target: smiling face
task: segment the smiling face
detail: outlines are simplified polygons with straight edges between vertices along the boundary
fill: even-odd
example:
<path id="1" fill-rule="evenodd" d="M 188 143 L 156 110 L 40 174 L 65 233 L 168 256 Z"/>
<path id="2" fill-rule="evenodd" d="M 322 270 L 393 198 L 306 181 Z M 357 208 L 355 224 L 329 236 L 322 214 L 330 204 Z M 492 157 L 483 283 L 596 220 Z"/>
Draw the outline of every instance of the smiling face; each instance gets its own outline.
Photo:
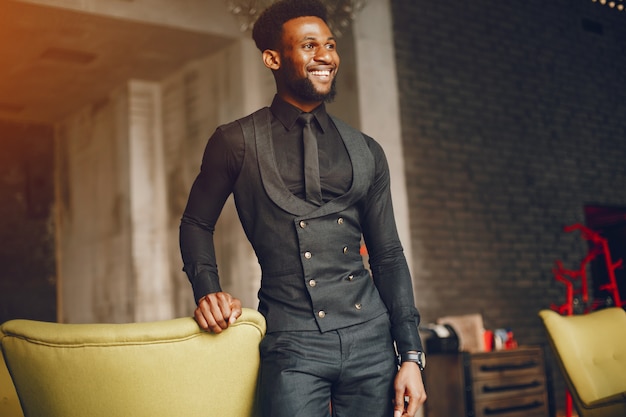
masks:
<path id="1" fill-rule="evenodd" d="M 307 16 L 292 19 L 284 23 L 280 51 L 264 51 L 264 60 L 267 66 L 274 71 L 278 95 L 286 101 L 304 111 L 310 111 L 326 100 L 330 101 L 335 95 L 335 79 L 340 61 L 336 48 L 336 41 L 327 25 L 320 18 Z"/>

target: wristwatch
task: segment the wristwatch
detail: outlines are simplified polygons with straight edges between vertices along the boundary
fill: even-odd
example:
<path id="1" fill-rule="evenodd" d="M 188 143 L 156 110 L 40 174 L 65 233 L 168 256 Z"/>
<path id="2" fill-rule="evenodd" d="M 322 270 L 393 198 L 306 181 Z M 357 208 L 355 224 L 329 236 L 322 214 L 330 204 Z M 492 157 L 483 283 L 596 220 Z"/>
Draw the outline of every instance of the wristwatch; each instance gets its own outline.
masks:
<path id="1" fill-rule="evenodd" d="M 409 352 L 401 354 L 399 360 L 400 364 L 407 362 L 415 362 L 418 366 L 421 371 L 423 371 L 426 364 L 425 356 L 423 352 L 418 351 L 416 352 Z"/>

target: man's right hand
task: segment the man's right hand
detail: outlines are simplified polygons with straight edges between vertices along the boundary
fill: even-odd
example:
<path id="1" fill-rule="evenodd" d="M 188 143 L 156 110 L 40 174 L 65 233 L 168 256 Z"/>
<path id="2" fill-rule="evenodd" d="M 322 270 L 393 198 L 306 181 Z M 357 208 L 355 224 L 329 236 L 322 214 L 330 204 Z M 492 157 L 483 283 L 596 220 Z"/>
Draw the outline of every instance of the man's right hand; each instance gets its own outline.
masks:
<path id="1" fill-rule="evenodd" d="M 220 333 L 236 320 L 242 314 L 242 306 L 240 300 L 231 296 L 229 293 L 222 292 L 219 292 L 206 295 L 200 299 L 194 313 L 195 320 L 202 329 L 216 333 Z"/>

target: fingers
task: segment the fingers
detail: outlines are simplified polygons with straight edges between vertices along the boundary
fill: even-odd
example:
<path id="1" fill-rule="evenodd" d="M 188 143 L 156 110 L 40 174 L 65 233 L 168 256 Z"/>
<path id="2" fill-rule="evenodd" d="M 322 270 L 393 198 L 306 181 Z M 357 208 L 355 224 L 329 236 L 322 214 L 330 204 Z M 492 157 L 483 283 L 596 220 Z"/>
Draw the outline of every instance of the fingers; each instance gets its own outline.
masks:
<path id="1" fill-rule="evenodd" d="M 394 411 L 394 417 L 414 417 L 419 409 L 425 401 L 426 397 L 424 393 L 419 394 L 414 396 L 408 396 L 408 405 L 405 399 L 404 395 L 399 396 L 397 392 L 395 402 Z"/>
<path id="2" fill-rule="evenodd" d="M 404 400 L 400 403 L 404 405 L 402 408 L 402 413 L 397 415 L 403 417 L 405 416 L 414 417 L 419 409 L 424 403 L 426 399 L 426 393 L 422 390 L 417 391 L 408 395 L 408 406 Z M 396 417 L 395 413 L 393 417 Z"/>
<path id="3" fill-rule="evenodd" d="M 230 305 L 231 312 L 229 320 L 229 324 L 233 323 L 241 316 L 242 312 L 242 305 L 240 300 L 236 298 L 232 298 Z"/>
<path id="4" fill-rule="evenodd" d="M 206 295 L 199 300 L 198 305 L 194 312 L 194 316 L 199 326 L 205 330 L 215 333 L 220 333 L 236 320 L 240 316 L 242 311 L 241 302 L 227 293 L 221 292 Z"/>
<path id="5" fill-rule="evenodd" d="M 405 407 L 404 391 L 397 390 L 395 391 L 394 410 L 394 417 L 401 417 L 404 415 Z"/>
<path id="6" fill-rule="evenodd" d="M 421 398 L 421 395 L 417 394 L 419 395 L 411 396 L 409 397 L 408 408 L 407 406 L 406 411 L 407 415 L 413 417 L 417 412 L 423 403 L 425 399 L 425 397 L 423 401 Z"/>
<path id="7" fill-rule="evenodd" d="M 202 314 L 200 307 L 197 307 L 194 312 L 194 317 L 196 321 L 200 328 L 204 330 L 209 330 L 209 326 L 208 323 Z"/>
<path id="8" fill-rule="evenodd" d="M 223 315 L 219 309 L 215 310 L 215 303 L 206 298 L 204 298 L 199 301 L 198 306 L 194 312 L 194 316 L 197 322 L 202 329 L 216 333 L 220 333 L 223 329 L 227 327 L 224 320 Z"/>

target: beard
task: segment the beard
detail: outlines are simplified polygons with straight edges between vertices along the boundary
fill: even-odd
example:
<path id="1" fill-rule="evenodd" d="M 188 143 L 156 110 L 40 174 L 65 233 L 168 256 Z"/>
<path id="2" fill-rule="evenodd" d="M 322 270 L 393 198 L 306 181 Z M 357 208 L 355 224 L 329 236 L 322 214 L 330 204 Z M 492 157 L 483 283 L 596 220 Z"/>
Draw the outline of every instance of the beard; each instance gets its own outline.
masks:
<path id="1" fill-rule="evenodd" d="M 294 95 L 306 101 L 322 101 L 330 104 L 334 99 L 336 95 L 336 79 L 333 79 L 330 90 L 326 93 L 322 93 L 316 90 L 311 80 L 307 78 L 301 78 L 297 79 L 291 79 L 288 84 L 288 86 Z"/>
<path id="2" fill-rule="evenodd" d="M 286 86 L 295 96 L 305 101 L 314 102 L 322 101 L 330 104 L 334 99 L 336 95 L 336 78 L 333 78 L 330 90 L 326 93 L 321 93 L 315 89 L 315 87 L 310 79 L 306 77 L 299 78 L 301 76 L 295 72 L 295 65 L 291 59 L 285 59 L 285 64 L 284 66 L 286 74 L 285 75 L 287 79 Z"/>

